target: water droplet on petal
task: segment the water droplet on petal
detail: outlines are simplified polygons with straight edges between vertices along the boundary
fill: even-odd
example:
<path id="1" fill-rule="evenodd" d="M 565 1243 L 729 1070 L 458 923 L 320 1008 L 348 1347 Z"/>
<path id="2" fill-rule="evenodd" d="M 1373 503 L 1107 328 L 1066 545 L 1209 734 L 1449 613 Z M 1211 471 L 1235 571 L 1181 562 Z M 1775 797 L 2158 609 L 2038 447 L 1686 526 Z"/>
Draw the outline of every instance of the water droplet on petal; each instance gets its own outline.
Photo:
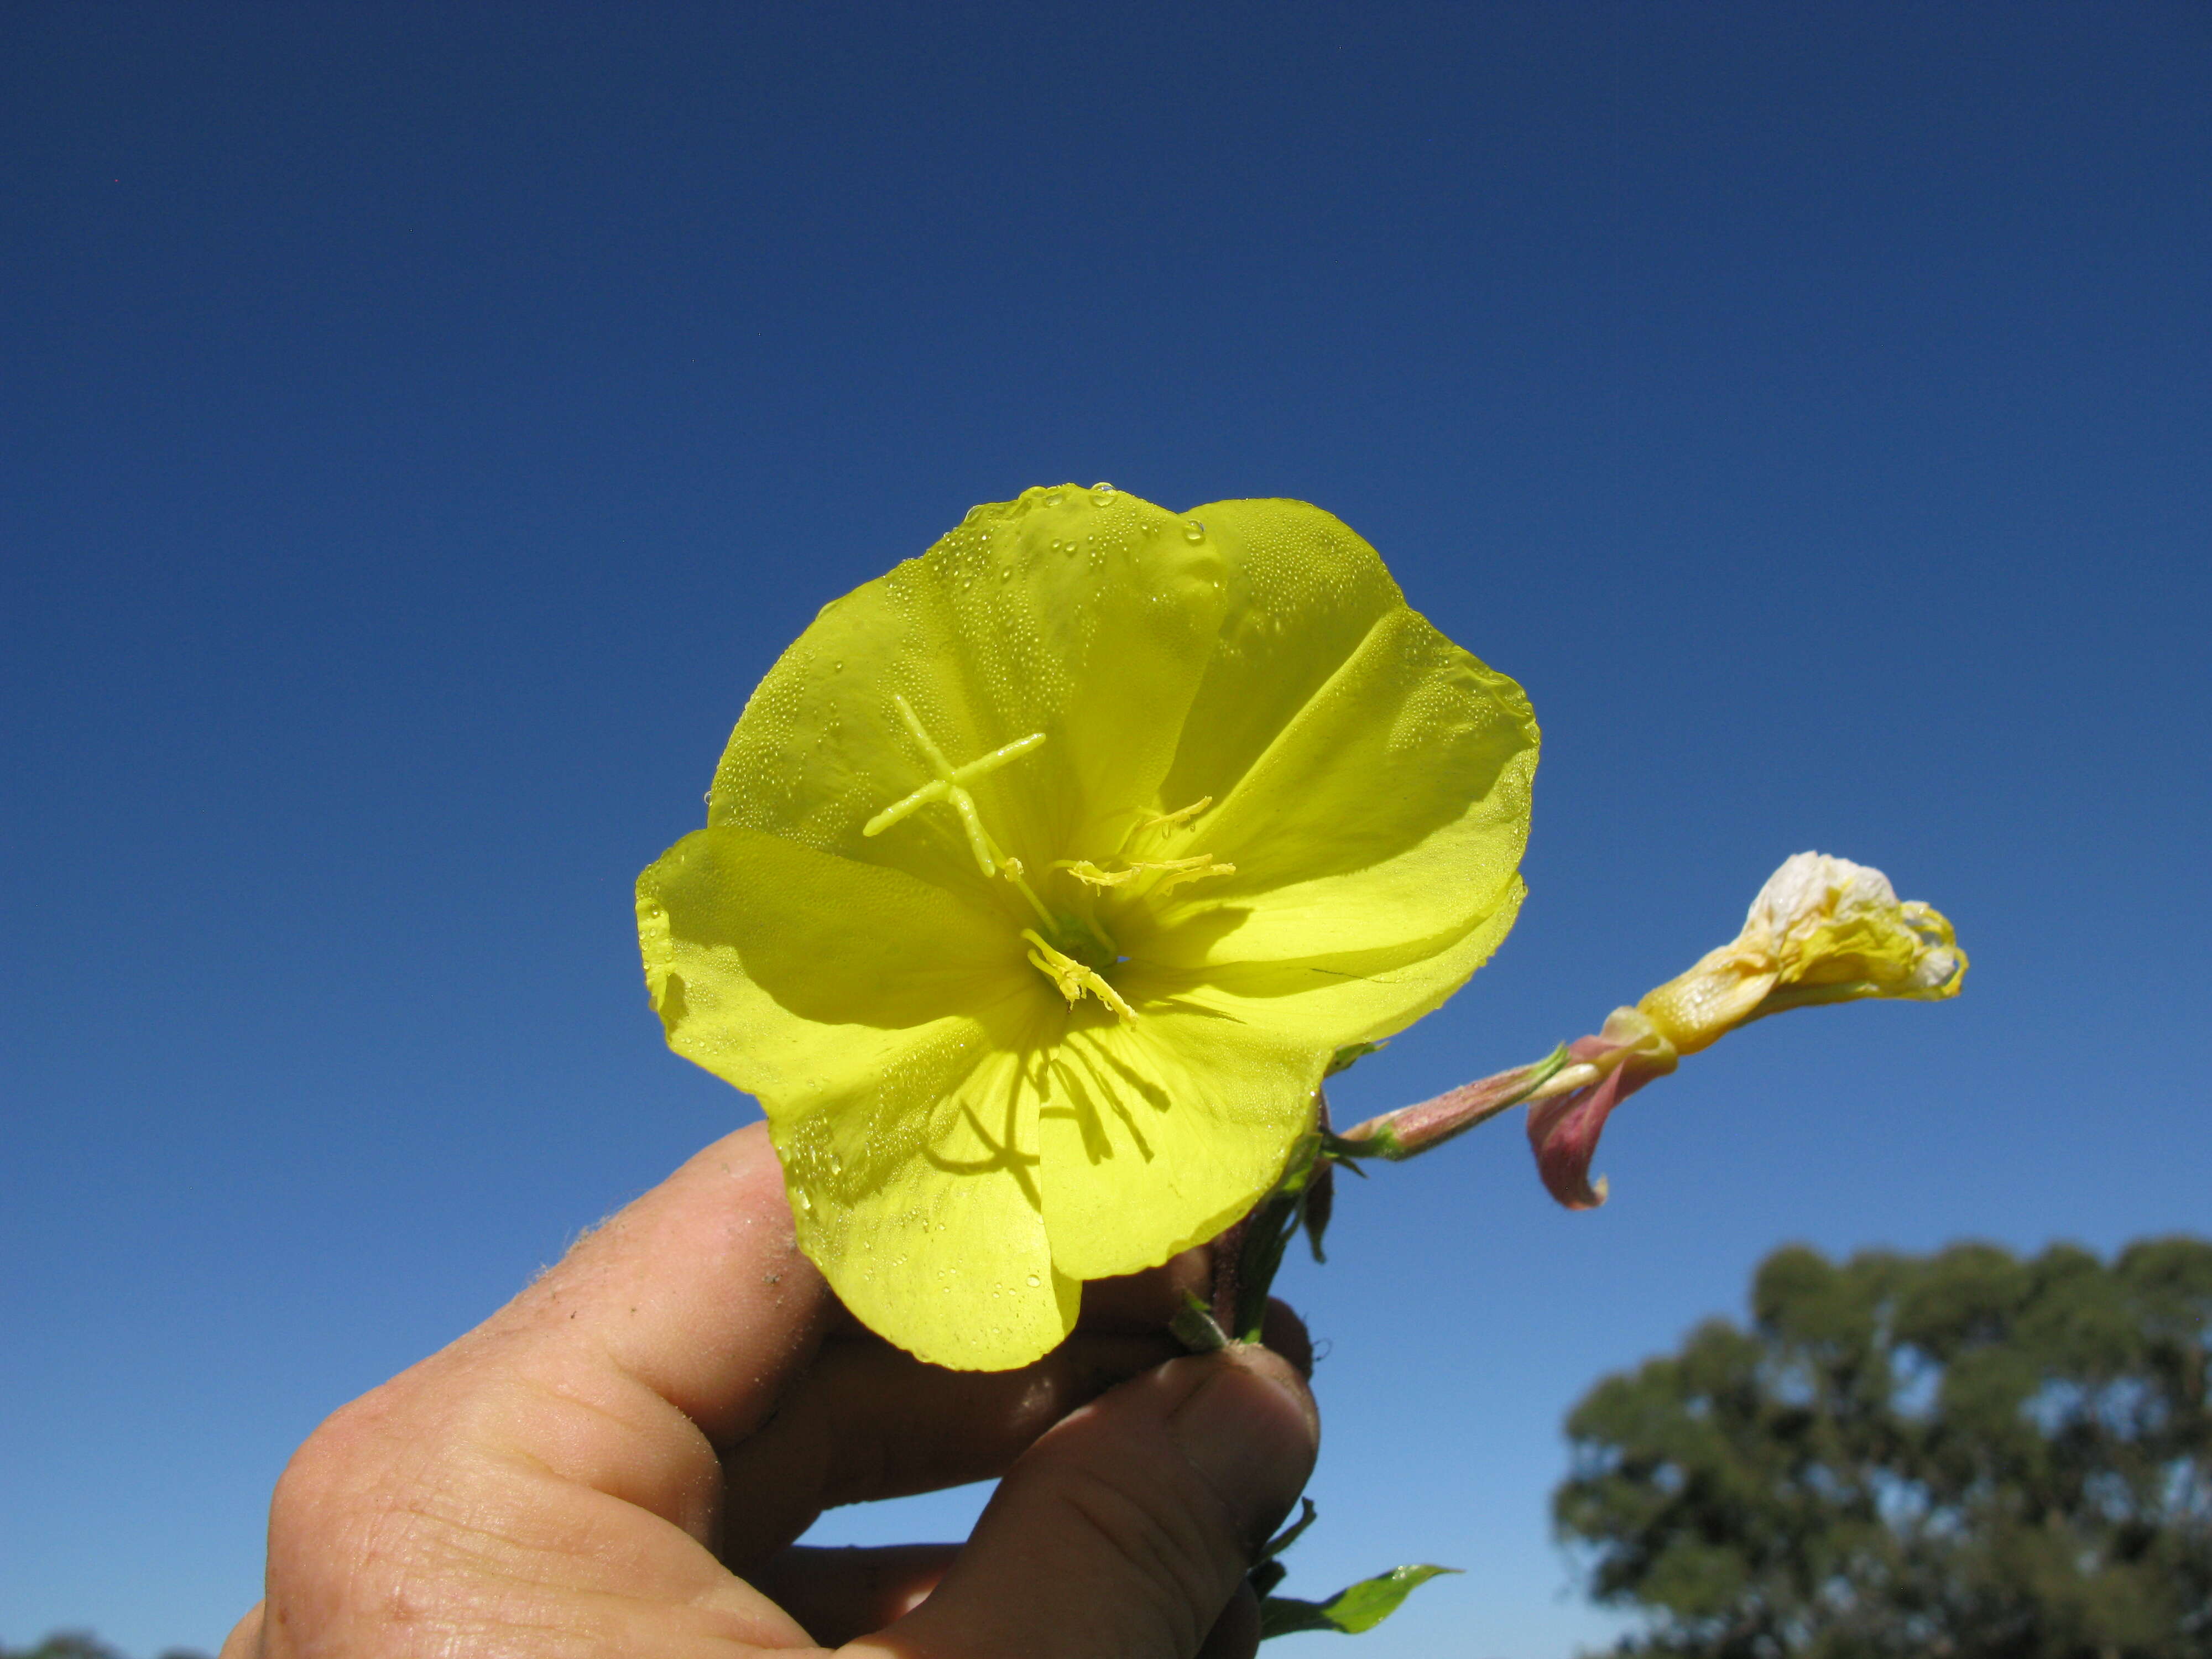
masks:
<path id="1" fill-rule="evenodd" d="M 1183 532 L 1186 540 L 1194 544 L 1200 543 L 1205 538 L 1206 532 L 1202 521 L 1192 520 L 1185 525 Z"/>
<path id="2" fill-rule="evenodd" d="M 1092 484 L 1090 491 L 1091 501 L 1095 506 L 1104 507 L 1111 503 L 1117 493 L 1114 486 L 1103 481 Z"/>
<path id="3" fill-rule="evenodd" d="M 1026 1276 L 1026 1281 L 1029 1286 L 1032 1288 L 1038 1287 L 1041 1282 L 1040 1278 L 1037 1274 L 1032 1273 Z"/>

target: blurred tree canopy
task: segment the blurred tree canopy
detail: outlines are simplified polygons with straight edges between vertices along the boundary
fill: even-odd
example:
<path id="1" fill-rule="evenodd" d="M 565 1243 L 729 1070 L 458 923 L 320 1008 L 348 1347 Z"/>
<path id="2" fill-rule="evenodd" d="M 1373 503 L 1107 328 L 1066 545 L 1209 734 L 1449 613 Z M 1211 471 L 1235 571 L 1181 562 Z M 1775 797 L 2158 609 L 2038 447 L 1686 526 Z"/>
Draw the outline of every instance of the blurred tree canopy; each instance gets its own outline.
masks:
<path id="1" fill-rule="evenodd" d="M 87 1632 L 55 1632 L 34 1646 L 26 1649 L 15 1649 L 0 1643 L 0 1659 L 124 1659 L 118 1652 Z M 162 1659 L 203 1659 L 202 1656 L 187 1650 L 173 1650 L 162 1655 Z"/>
<path id="2" fill-rule="evenodd" d="M 1925 1258 L 1869 1251 L 1839 1266 L 1802 1246 L 1776 1251 L 1755 1275 L 1751 1328 L 1713 1320 L 1693 1331 L 1678 1352 L 1601 1381 L 1569 1416 L 1572 1471 L 1553 1496 L 1557 1528 L 1586 1565 L 1595 1599 L 1645 1614 L 1645 1632 L 1622 1641 L 1623 1653 L 1752 1659 L 1948 1655 L 1959 1659 L 2151 1659 L 2212 1655 L 2212 1401 L 2208 1401 L 2208 1351 L 2212 1351 L 2212 1243 L 2179 1237 L 2136 1243 L 2109 1265 L 2081 1249 L 2057 1246 L 2027 1261 L 1990 1245 L 1962 1245 Z"/>

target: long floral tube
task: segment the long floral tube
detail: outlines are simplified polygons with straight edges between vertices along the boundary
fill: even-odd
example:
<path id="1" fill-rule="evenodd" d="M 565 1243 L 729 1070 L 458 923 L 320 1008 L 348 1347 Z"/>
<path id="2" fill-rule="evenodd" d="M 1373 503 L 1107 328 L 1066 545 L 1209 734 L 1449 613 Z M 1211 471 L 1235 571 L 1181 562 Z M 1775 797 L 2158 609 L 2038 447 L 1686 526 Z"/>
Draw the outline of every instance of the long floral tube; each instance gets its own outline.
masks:
<path id="1" fill-rule="evenodd" d="M 1571 1048 L 1564 1045 L 1546 1059 L 1469 1082 L 1432 1098 L 1371 1118 L 1325 1140 L 1326 1150 L 1334 1156 L 1400 1161 L 1432 1149 L 1538 1094 L 1570 1067 Z"/>

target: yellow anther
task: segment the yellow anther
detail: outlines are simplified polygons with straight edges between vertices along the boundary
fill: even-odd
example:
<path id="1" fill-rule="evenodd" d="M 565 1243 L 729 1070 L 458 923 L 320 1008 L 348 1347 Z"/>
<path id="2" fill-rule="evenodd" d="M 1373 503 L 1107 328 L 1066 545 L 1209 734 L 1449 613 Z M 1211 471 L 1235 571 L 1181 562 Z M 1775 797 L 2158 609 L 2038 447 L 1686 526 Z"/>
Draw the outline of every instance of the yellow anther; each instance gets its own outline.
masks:
<path id="1" fill-rule="evenodd" d="M 1233 863 L 1215 861 L 1207 854 L 1194 858 L 1136 867 L 1155 869 L 1164 872 L 1152 890 L 1157 893 L 1164 892 L 1179 883 L 1235 873 L 1237 866 Z"/>
<path id="2" fill-rule="evenodd" d="M 1087 993 L 1096 995 L 1125 1021 L 1134 1021 L 1138 1014 L 1100 974 L 1053 946 L 1034 929 L 1024 929 L 1020 936 L 1034 946 L 1028 953 L 1028 960 L 1050 979 L 1071 1007 Z"/>
<path id="3" fill-rule="evenodd" d="M 892 702 L 900 718 L 936 773 L 936 777 L 870 819 L 863 827 L 863 836 L 875 836 L 927 805 L 941 799 L 951 806 L 959 818 L 981 872 L 988 878 L 996 874 L 1002 861 L 1012 866 L 1013 879 L 1020 885 L 1020 866 L 1000 853 L 982 826 L 973 797 L 964 785 L 995 770 L 1042 744 L 1045 733 L 1034 732 L 1002 746 L 956 769 L 933 741 L 903 695 L 893 694 Z"/>
<path id="4" fill-rule="evenodd" d="M 1182 827 L 1194 820 L 1212 804 L 1212 797 L 1209 795 L 1183 808 L 1152 817 L 1136 826 L 1139 832 L 1162 827 Z"/>
<path id="5" fill-rule="evenodd" d="M 1178 883 L 1236 872 L 1234 864 L 1215 861 L 1209 854 L 1168 860 L 1134 860 L 1121 870 L 1107 871 L 1089 861 L 1059 860 L 1052 867 L 1065 870 L 1076 879 L 1096 887 L 1118 886 L 1141 874 L 1151 873 L 1160 878 L 1150 887 L 1152 893 L 1164 892 Z"/>
<path id="6" fill-rule="evenodd" d="M 1136 867 L 1109 872 L 1087 860 L 1056 860 L 1052 867 L 1065 870 L 1076 879 L 1093 886 L 1115 886 L 1127 881 L 1138 873 Z"/>

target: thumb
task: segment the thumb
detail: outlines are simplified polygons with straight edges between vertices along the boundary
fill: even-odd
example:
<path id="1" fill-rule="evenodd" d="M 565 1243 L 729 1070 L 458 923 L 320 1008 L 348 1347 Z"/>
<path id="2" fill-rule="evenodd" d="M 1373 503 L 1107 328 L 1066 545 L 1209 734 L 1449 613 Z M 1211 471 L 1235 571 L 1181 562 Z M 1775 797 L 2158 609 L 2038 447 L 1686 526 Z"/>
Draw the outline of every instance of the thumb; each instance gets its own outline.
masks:
<path id="1" fill-rule="evenodd" d="M 918 1609 L 856 1649 L 915 1659 L 1192 1659 L 1240 1586 L 1255 1553 L 1282 1521 L 1311 1471 L 1318 1445 L 1318 1414 L 1301 1377 L 1279 1354 L 1240 1344 L 1218 1353 L 1175 1360 L 1114 1389 L 1058 1424 L 1016 1462 L 939 1587 Z"/>

